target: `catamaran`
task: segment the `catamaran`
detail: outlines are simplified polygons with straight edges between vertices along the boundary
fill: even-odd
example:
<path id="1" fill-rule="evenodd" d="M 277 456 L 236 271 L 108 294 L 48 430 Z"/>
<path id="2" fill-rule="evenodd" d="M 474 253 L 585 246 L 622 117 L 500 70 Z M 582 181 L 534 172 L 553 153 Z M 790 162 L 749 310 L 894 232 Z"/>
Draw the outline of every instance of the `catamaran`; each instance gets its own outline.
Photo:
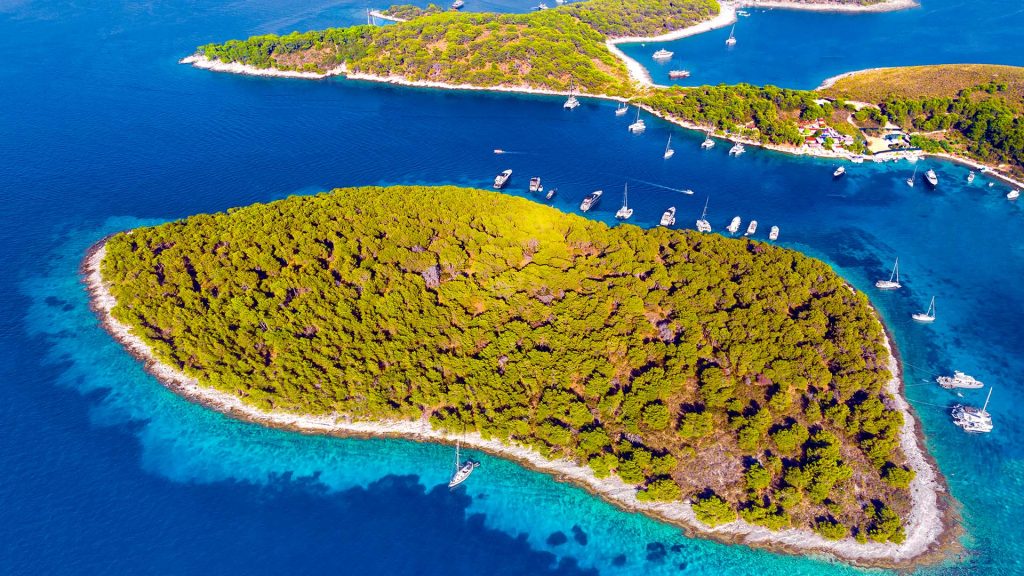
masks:
<path id="1" fill-rule="evenodd" d="M 911 177 L 907 178 L 906 182 L 908 186 L 913 187 L 915 186 L 916 178 L 917 166 L 915 165 L 914 171 Z"/>
<path id="2" fill-rule="evenodd" d="M 675 151 L 671 147 L 671 135 L 670 133 L 663 156 L 664 159 L 669 159 L 674 155 Z"/>
<path id="3" fill-rule="evenodd" d="M 510 169 L 505 170 L 495 177 L 493 187 L 496 189 L 501 189 L 506 185 L 512 174 L 512 170 Z"/>
<path id="4" fill-rule="evenodd" d="M 747 236 L 751 236 L 756 233 L 758 222 L 755 220 L 751 220 L 746 231 L 744 235 Z"/>
<path id="5" fill-rule="evenodd" d="M 700 232 L 711 232 L 712 228 L 709 222 L 706 218 L 709 199 L 709 197 L 706 201 L 705 206 L 703 210 L 701 218 L 696 222 L 696 229 Z"/>
<path id="6" fill-rule="evenodd" d="M 726 46 L 733 46 L 735 45 L 737 41 L 734 34 L 735 26 L 736 25 L 733 25 L 728 38 L 725 42 Z"/>
<path id="7" fill-rule="evenodd" d="M 459 441 L 457 441 L 456 447 L 455 466 L 455 470 L 448 484 L 449 488 L 454 488 L 467 480 L 475 469 L 479 466 L 479 462 L 468 460 L 461 462 Z"/>
<path id="8" fill-rule="evenodd" d="M 898 257 L 897 257 L 889 280 L 878 280 L 875 284 L 876 288 L 884 290 L 892 290 L 902 288 L 899 280 Z"/>
<path id="9" fill-rule="evenodd" d="M 936 378 L 937 383 L 942 387 L 946 389 L 962 388 L 963 389 L 981 389 L 984 385 L 982 382 L 967 374 L 961 371 L 954 371 L 953 377 L 947 376 L 940 376 Z"/>
<path id="10" fill-rule="evenodd" d="M 731 221 L 726 230 L 732 234 L 737 233 L 741 225 L 742 220 L 741 220 L 740 216 L 735 216 Z"/>
<path id="11" fill-rule="evenodd" d="M 541 178 L 535 176 L 530 179 L 529 190 L 531 193 L 535 193 L 542 192 L 543 188 L 541 184 Z"/>
<path id="12" fill-rule="evenodd" d="M 984 404 L 982 408 L 978 408 L 957 404 L 952 408 L 951 413 L 955 424 L 967 432 L 986 433 L 991 432 L 993 428 L 992 416 L 986 411 L 991 397 L 992 389 L 990 388 Z"/>
<path id="13" fill-rule="evenodd" d="M 628 110 L 628 106 L 625 102 L 621 102 L 619 106 L 616 108 L 615 113 L 616 116 L 622 116 L 626 114 Z"/>
<path id="14" fill-rule="evenodd" d="M 574 84 L 572 80 L 570 80 L 569 95 L 563 106 L 564 109 L 568 109 L 570 110 L 574 109 L 580 105 L 579 100 L 575 97 L 574 92 Z"/>
<path id="15" fill-rule="evenodd" d="M 624 187 L 624 191 L 623 204 L 621 208 L 615 213 L 615 218 L 621 220 L 628 220 L 633 214 L 633 209 L 628 207 L 628 182 Z"/>
<path id="16" fill-rule="evenodd" d="M 675 216 L 676 212 L 676 208 L 673 206 L 667 209 L 663 214 L 660 220 L 660 226 L 670 226 L 675 224 L 676 220 Z"/>
<path id="17" fill-rule="evenodd" d="M 833 173 L 833 178 L 838 178 L 844 175 L 846 171 L 845 166 L 839 166 Z"/>
<path id="18" fill-rule="evenodd" d="M 711 138 L 710 134 L 712 134 L 710 128 L 707 132 L 707 135 L 705 139 L 701 144 L 701 148 L 706 150 L 715 147 L 715 141 Z"/>
<path id="19" fill-rule="evenodd" d="M 643 132 L 646 128 L 644 121 L 640 119 L 640 115 L 641 109 L 637 106 L 637 115 L 636 119 L 633 123 L 629 125 L 628 130 L 633 133 L 637 134 Z"/>
<path id="20" fill-rule="evenodd" d="M 938 179 L 936 174 L 933 169 L 929 169 L 925 175 L 926 180 L 931 187 L 936 187 L 938 183 Z"/>
<path id="21" fill-rule="evenodd" d="M 745 146 L 741 143 L 736 143 L 731 147 L 729 151 L 729 155 L 734 156 L 739 156 L 745 152 Z"/>
<path id="22" fill-rule="evenodd" d="M 912 319 L 919 322 L 926 323 L 930 323 L 934 322 L 935 318 L 935 297 L 933 296 L 930 303 L 928 310 L 924 313 L 916 313 L 912 315 Z"/>
<path id="23" fill-rule="evenodd" d="M 598 190 L 593 192 L 583 199 L 580 206 L 580 210 L 584 212 L 588 211 L 595 206 L 603 194 L 604 191 Z"/>
<path id="24" fill-rule="evenodd" d="M 670 59 L 674 53 L 663 48 L 664 49 L 660 49 L 653 54 L 653 58 L 656 60 L 663 60 Z"/>
<path id="25" fill-rule="evenodd" d="M 780 230 L 778 226 L 772 226 L 770 229 L 769 240 L 774 241 L 778 239 Z"/>

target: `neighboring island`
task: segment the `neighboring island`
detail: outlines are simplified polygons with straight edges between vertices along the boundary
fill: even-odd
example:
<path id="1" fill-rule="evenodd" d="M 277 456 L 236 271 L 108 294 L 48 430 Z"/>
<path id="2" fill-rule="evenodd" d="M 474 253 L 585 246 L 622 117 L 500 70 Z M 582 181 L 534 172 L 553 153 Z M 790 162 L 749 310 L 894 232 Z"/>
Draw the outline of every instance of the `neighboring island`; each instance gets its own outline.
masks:
<path id="1" fill-rule="evenodd" d="M 341 73 L 349 78 L 434 87 L 562 94 L 571 89 L 590 96 L 631 100 L 655 114 L 685 127 L 707 130 L 730 139 L 792 153 L 850 159 L 870 158 L 881 161 L 931 153 L 965 161 L 975 168 L 989 168 L 1013 185 L 1024 187 L 1024 123 L 1021 119 L 1020 90 L 1021 67 L 964 65 L 889 69 L 885 72 L 845 75 L 835 87 L 831 78 L 820 91 L 780 89 L 772 86 L 726 85 L 686 88 L 653 86 L 642 66 L 617 49 L 616 43 L 665 40 L 697 33 L 734 22 L 736 5 L 707 0 L 643 0 L 628 5 L 608 0 L 590 0 L 528 14 L 445 13 L 437 7 L 394 6 L 385 12 L 404 21 L 384 27 L 358 26 L 314 32 L 256 36 L 246 40 L 204 45 L 183 62 L 220 71 L 318 78 Z M 852 10 L 898 9 L 916 5 L 911 1 L 772 2 L 767 0 L 739 5 Z"/>
<path id="2" fill-rule="evenodd" d="M 566 478 L 621 506 L 639 510 L 712 537 L 792 552 L 823 551 L 857 564 L 903 567 L 936 557 L 953 536 L 949 510 L 938 503 L 943 481 L 924 452 L 908 405 L 899 394 L 898 368 L 879 320 L 867 301 L 826 265 L 797 252 L 754 241 L 675 230 L 606 225 L 503 194 L 448 187 L 353 188 L 247 207 L 117 234 L 88 256 L 86 266 L 94 304 L 111 333 L 151 365 L 161 380 L 181 393 L 230 414 L 275 426 L 323 433 L 385 435 L 464 442 Z"/>

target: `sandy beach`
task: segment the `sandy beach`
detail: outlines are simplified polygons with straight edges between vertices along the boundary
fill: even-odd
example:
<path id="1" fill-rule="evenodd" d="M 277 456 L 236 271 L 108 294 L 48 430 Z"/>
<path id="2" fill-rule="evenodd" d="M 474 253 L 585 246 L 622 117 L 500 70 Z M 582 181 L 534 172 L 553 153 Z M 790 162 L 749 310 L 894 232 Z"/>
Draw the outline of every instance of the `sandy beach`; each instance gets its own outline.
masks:
<path id="1" fill-rule="evenodd" d="M 624 509 L 643 513 L 680 527 L 687 532 L 727 543 L 737 543 L 793 554 L 827 555 L 861 566 L 906 567 L 945 559 L 950 547 L 951 520 L 939 503 L 939 493 L 946 491 L 939 476 L 923 449 L 917 423 L 908 405 L 901 395 L 898 360 L 890 354 L 889 366 L 895 376 L 887 385 L 906 421 L 900 439 L 909 464 L 918 474 L 911 485 L 912 511 L 906 523 L 907 540 L 901 545 L 872 543 L 859 544 L 851 538 L 830 542 L 808 529 L 791 529 L 775 532 L 739 520 L 713 529 L 698 522 L 688 502 L 644 503 L 637 500 L 635 488 L 616 478 L 597 479 L 589 468 L 567 460 L 548 460 L 532 450 L 469 434 L 459 438 L 463 444 L 496 456 L 513 460 L 527 467 L 581 487 Z M 105 252 L 105 240 L 90 249 L 83 262 L 82 270 L 92 306 L 104 328 L 131 353 L 164 385 L 185 398 L 233 417 L 263 425 L 306 433 L 363 437 L 397 437 L 420 441 L 453 444 L 456 438 L 432 429 L 427 421 L 354 421 L 341 415 L 315 416 L 261 410 L 243 403 L 238 397 L 203 386 L 177 369 L 159 362 L 148 345 L 111 314 L 116 302 L 99 271 Z"/>

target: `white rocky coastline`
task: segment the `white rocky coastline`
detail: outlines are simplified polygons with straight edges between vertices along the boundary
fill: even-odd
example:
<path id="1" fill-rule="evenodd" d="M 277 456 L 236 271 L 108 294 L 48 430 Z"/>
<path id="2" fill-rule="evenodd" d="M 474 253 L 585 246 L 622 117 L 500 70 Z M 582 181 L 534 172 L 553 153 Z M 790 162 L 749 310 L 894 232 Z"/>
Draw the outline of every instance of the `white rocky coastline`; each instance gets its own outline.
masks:
<path id="1" fill-rule="evenodd" d="M 902 545 L 873 543 L 859 544 L 850 537 L 840 541 L 830 541 L 807 529 L 791 529 L 775 532 L 739 520 L 716 528 L 709 528 L 697 521 L 689 502 L 645 503 L 637 500 L 635 488 L 616 478 L 597 479 L 589 468 L 566 460 L 548 460 L 530 449 L 483 438 L 476 433 L 459 437 L 462 443 L 490 454 L 520 462 L 528 467 L 582 487 L 627 510 L 638 511 L 682 527 L 693 533 L 729 543 L 738 543 L 797 554 L 832 556 L 851 563 L 868 566 L 908 566 L 941 544 L 946 520 L 938 496 L 944 489 L 919 440 L 917 423 L 901 394 L 897 359 L 890 353 L 889 367 L 895 375 L 887 385 L 906 421 L 899 439 L 909 464 L 917 473 L 910 487 L 912 510 L 906 521 L 906 540 Z M 263 425 L 309 433 L 348 436 L 401 437 L 418 441 L 453 443 L 454 438 L 432 429 L 427 421 L 352 421 L 340 416 L 314 416 L 261 410 L 243 403 L 238 397 L 203 386 L 177 369 L 159 362 L 148 345 L 128 327 L 110 314 L 116 302 L 100 272 L 100 265 L 106 252 L 104 241 L 88 252 L 82 265 L 93 308 L 107 331 L 146 365 L 147 370 L 163 384 L 183 397 L 233 417 Z"/>

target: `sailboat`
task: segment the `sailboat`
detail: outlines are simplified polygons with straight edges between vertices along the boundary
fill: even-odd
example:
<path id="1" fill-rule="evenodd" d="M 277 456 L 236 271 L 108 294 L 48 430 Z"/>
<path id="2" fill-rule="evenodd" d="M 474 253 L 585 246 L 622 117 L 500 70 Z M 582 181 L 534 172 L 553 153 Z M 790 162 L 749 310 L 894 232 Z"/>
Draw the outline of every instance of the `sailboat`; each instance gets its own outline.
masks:
<path id="1" fill-rule="evenodd" d="M 700 232 L 711 232 L 712 230 L 711 226 L 709 222 L 706 218 L 707 210 L 709 199 L 709 197 L 706 201 L 705 206 L 703 210 L 701 218 L 696 222 L 696 229 Z"/>
<path id="2" fill-rule="evenodd" d="M 728 38 L 725 42 L 726 46 L 730 46 L 730 47 L 735 45 L 737 41 L 734 34 L 735 26 L 736 25 L 733 25 Z"/>
<path id="3" fill-rule="evenodd" d="M 454 488 L 466 481 L 475 469 L 479 467 L 479 463 L 471 460 L 466 460 L 463 464 L 460 457 L 460 445 L 458 440 L 456 444 L 455 466 L 455 470 L 448 484 L 449 488 Z"/>
<path id="4" fill-rule="evenodd" d="M 707 129 L 707 135 L 705 139 L 701 144 L 701 148 L 706 150 L 715 147 L 715 141 L 711 137 L 711 129 Z"/>
<path id="5" fill-rule="evenodd" d="M 569 95 L 563 106 L 564 109 L 568 109 L 570 110 L 574 109 L 580 105 L 579 100 L 575 97 L 574 92 L 574 84 L 572 80 L 570 80 Z"/>
<path id="6" fill-rule="evenodd" d="M 898 257 L 897 257 L 889 280 L 878 280 L 875 284 L 876 288 L 884 290 L 892 290 L 902 288 L 899 280 Z"/>
<path id="7" fill-rule="evenodd" d="M 907 185 L 911 187 L 914 187 L 916 179 L 917 166 L 915 165 L 914 171 L 911 177 L 909 177 L 906 181 Z"/>
<path id="8" fill-rule="evenodd" d="M 992 416 L 986 411 L 991 397 L 992 390 L 991 386 L 982 409 L 958 404 L 953 407 L 951 413 L 955 424 L 968 432 L 986 433 L 991 432 L 993 428 Z"/>
<path id="9" fill-rule="evenodd" d="M 930 303 L 928 310 L 924 313 L 916 313 L 912 315 L 912 319 L 919 322 L 926 323 L 930 323 L 934 322 L 935 318 L 935 297 L 933 296 Z"/>
<path id="10" fill-rule="evenodd" d="M 626 114 L 628 110 L 628 106 L 625 102 L 621 102 L 619 106 L 616 108 L 615 113 L 616 116 L 622 116 Z"/>
<path id="11" fill-rule="evenodd" d="M 636 134 L 643 132 L 646 128 L 644 121 L 640 119 L 640 115 L 641 109 L 637 106 L 637 116 L 635 122 L 628 126 L 628 130 L 633 133 Z"/>
<path id="12" fill-rule="evenodd" d="M 664 159 L 669 159 L 674 155 L 675 151 L 671 147 L 671 135 L 670 133 L 663 156 Z"/>
<path id="13" fill-rule="evenodd" d="M 628 182 L 624 187 L 624 195 L 623 204 L 621 208 L 615 213 L 615 218 L 621 220 L 628 220 L 633 214 L 633 209 L 628 207 L 627 201 L 628 199 Z"/>

